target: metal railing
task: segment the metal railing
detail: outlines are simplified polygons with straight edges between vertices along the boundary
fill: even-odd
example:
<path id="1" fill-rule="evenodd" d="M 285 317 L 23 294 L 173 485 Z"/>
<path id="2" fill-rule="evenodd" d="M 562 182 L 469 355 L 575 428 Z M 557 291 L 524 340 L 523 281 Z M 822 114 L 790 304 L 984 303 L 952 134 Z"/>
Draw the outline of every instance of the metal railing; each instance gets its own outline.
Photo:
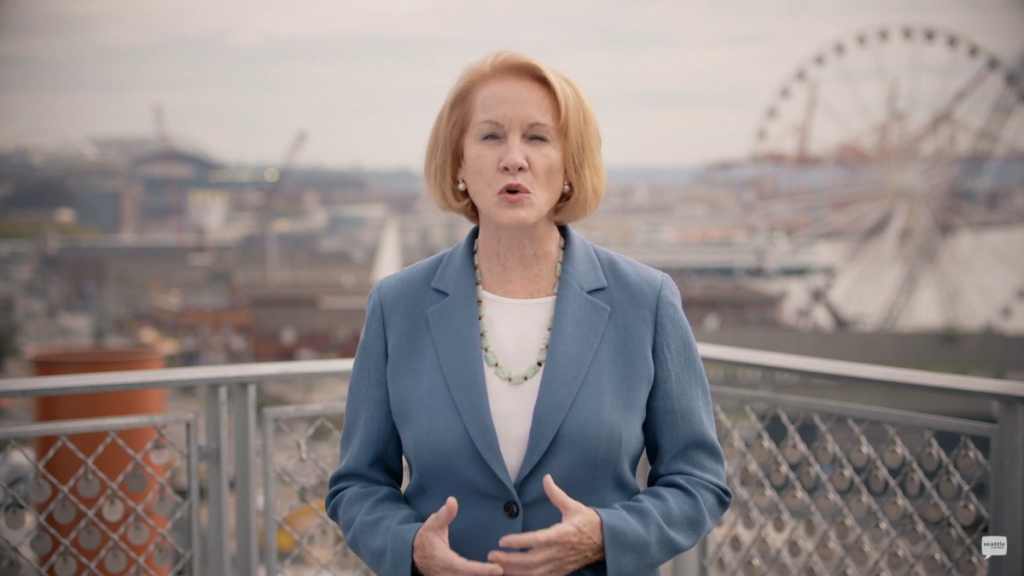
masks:
<path id="1" fill-rule="evenodd" d="M 712 387 L 717 427 L 735 500 L 728 513 L 699 547 L 673 563 L 673 574 L 1024 574 L 1024 383 L 902 369 L 702 344 L 700 350 Z M 0 397 L 38 396 L 150 388 L 194 388 L 203 411 L 0 426 L 0 471 L 17 458 L 28 472 L 17 485 L 0 481 L 4 519 L 0 526 L 0 573 L 20 564 L 26 573 L 76 574 L 77 568 L 103 566 L 107 573 L 174 574 L 368 574 L 322 509 L 327 479 L 337 463 L 344 403 L 258 406 L 260 384 L 315 378 L 343 378 L 351 371 L 352 359 L 252 364 L 0 380 Z M 78 453 L 82 468 L 71 478 L 58 478 L 47 468 L 47 453 L 40 453 L 33 439 L 44 435 L 58 438 L 54 446 L 70 447 L 69 436 L 87 431 L 105 434 L 104 447 L 119 446 L 131 462 L 117 478 L 100 478 L 91 454 Z M 1007 556 L 985 559 L 981 553 L 983 536 L 1007 536 Z M 118 432 L 130 428 L 152 429 L 150 439 L 139 449 L 128 449 Z"/>
<path id="2" fill-rule="evenodd" d="M 108 573 L 122 573 L 131 565 L 141 574 L 198 572 L 198 508 L 197 449 L 195 415 L 159 414 L 63 421 L 0 427 L 0 442 L 7 441 L 0 455 L 0 462 L 10 465 L 12 460 L 19 460 L 31 471 L 19 485 L 2 481 L 4 530 L 0 535 L 4 545 L 0 562 L 8 574 L 54 573 L 59 574 L 100 573 L 100 565 Z M 153 430 L 150 440 L 139 451 L 128 445 L 117 433 L 126 430 Z M 130 461 L 117 476 L 110 478 L 96 463 L 118 453 Z M 102 440 L 85 454 L 72 436 L 97 432 Z M 27 440 L 55 438 L 45 450 L 32 455 Z M 177 427 L 183 428 L 180 441 L 169 434 Z M 65 452 L 65 464 L 52 466 L 61 452 Z M 178 487 L 175 478 L 179 469 L 185 473 Z M 69 467 L 66 462 L 69 454 L 74 465 Z"/>

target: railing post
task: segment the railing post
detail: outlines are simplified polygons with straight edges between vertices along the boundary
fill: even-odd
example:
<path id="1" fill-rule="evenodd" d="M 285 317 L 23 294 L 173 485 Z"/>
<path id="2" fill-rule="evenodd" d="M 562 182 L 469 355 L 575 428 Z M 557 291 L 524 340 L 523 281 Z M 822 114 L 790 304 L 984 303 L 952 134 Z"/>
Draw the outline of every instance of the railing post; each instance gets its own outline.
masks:
<path id="1" fill-rule="evenodd" d="M 201 502 L 201 492 L 198 471 L 200 458 L 198 436 L 199 427 L 197 419 L 190 422 L 187 439 L 188 443 L 188 488 L 191 496 L 189 521 L 190 537 L 192 550 L 191 567 L 191 573 L 197 575 L 201 574 L 201 544 L 199 516 L 199 510 Z"/>
<path id="2" fill-rule="evenodd" d="M 256 520 L 256 496 L 254 463 L 256 454 L 256 404 L 257 386 L 253 383 L 240 383 L 233 386 L 235 456 L 234 475 L 236 534 L 236 574 L 256 574 L 258 562 L 258 544 Z"/>
<path id="3" fill-rule="evenodd" d="M 266 576 L 277 576 L 277 537 L 274 465 L 274 420 L 265 410 L 261 415 L 261 420 L 263 435 L 263 461 L 264 469 L 263 496 L 264 560 L 264 567 Z"/>
<path id="4" fill-rule="evenodd" d="M 228 521 L 228 494 L 227 453 L 228 435 L 227 425 L 228 415 L 228 390 L 226 384 L 205 387 L 205 444 L 203 452 L 206 468 L 207 500 L 208 517 L 206 534 L 208 575 L 213 576 L 227 576 L 232 573 L 230 569 L 230 538 Z"/>
<path id="5" fill-rule="evenodd" d="M 992 556 L 988 561 L 991 576 L 1016 576 L 1024 573 L 1024 402 L 1007 400 L 1000 400 L 998 412 L 998 430 L 994 439 L 992 466 L 992 513 L 989 534 L 1007 537 L 1007 556 Z"/>

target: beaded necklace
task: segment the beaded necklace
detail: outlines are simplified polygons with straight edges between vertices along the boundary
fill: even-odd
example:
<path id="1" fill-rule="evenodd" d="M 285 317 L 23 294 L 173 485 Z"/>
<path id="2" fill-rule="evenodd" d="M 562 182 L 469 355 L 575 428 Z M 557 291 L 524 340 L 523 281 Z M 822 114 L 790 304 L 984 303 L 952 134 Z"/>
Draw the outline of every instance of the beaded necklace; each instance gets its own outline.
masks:
<path id="1" fill-rule="evenodd" d="M 554 313 L 553 309 L 543 340 L 543 343 L 538 353 L 536 361 L 525 370 L 517 374 L 511 374 L 508 369 L 501 365 L 491 347 L 488 339 L 483 309 L 483 291 L 479 266 L 478 251 L 478 239 L 474 241 L 473 256 L 473 262 L 475 274 L 478 311 L 481 345 L 485 362 L 500 379 L 515 385 L 521 384 L 537 374 L 546 360 L 548 346 L 553 324 Z M 552 291 L 557 295 L 564 256 L 565 242 L 564 237 L 560 237 L 560 247 L 556 272 L 556 280 Z"/>

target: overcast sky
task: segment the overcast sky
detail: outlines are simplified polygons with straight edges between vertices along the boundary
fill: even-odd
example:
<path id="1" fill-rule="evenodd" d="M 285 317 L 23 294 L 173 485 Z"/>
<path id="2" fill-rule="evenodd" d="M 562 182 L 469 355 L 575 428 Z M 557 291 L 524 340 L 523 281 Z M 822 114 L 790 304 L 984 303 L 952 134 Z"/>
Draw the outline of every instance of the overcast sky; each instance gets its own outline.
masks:
<path id="1" fill-rule="evenodd" d="M 195 143 L 223 162 L 280 163 L 297 129 L 307 129 L 309 137 L 298 163 L 347 168 L 419 168 L 429 129 L 451 83 L 466 64 L 495 49 L 514 49 L 533 56 L 573 77 L 591 98 L 601 124 L 606 162 L 616 166 L 675 166 L 748 156 L 758 118 L 782 80 L 817 50 L 859 29 L 906 23 L 930 25 L 959 32 L 1012 63 L 1024 49 L 1024 0 L 538 0 L 495 2 L 465 0 L 0 0 L 0 142 L 153 135 L 153 103 L 162 103 L 171 135 Z"/>

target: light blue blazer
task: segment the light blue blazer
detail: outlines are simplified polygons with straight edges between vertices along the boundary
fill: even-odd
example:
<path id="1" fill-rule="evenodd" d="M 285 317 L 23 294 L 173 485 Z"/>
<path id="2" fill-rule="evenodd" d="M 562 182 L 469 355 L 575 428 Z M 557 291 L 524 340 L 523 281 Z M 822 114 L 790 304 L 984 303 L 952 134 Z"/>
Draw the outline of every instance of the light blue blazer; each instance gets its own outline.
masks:
<path id="1" fill-rule="evenodd" d="M 544 493 L 541 480 L 546 473 L 571 497 L 595 509 L 602 521 L 606 560 L 587 566 L 576 574 L 654 575 L 660 565 L 696 544 L 712 529 L 731 503 L 732 495 L 726 483 L 722 453 L 716 435 L 708 383 L 674 283 L 666 274 L 591 244 L 565 226 L 566 247 L 553 328 L 524 461 L 517 478 L 510 478 L 501 454 L 488 403 L 478 329 L 472 249 L 478 228 L 450 250 L 411 266 L 378 282 L 369 293 L 367 314 L 350 380 L 339 467 L 330 477 L 326 512 L 341 528 L 349 546 L 378 576 L 411 575 L 412 540 L 423 521 L 453 495 L 460 509 L 450 528 L 450 544 L 455 553 L 482 562 L 503 535 L 541 529 L 561 521 L 561 515 Z M 645 447 L 651 466 L 647 488 L 641 492 L 636 481 L 637 463 Z M 403 455 L 409 464 L 409 482 L 403 493 Z"/>

